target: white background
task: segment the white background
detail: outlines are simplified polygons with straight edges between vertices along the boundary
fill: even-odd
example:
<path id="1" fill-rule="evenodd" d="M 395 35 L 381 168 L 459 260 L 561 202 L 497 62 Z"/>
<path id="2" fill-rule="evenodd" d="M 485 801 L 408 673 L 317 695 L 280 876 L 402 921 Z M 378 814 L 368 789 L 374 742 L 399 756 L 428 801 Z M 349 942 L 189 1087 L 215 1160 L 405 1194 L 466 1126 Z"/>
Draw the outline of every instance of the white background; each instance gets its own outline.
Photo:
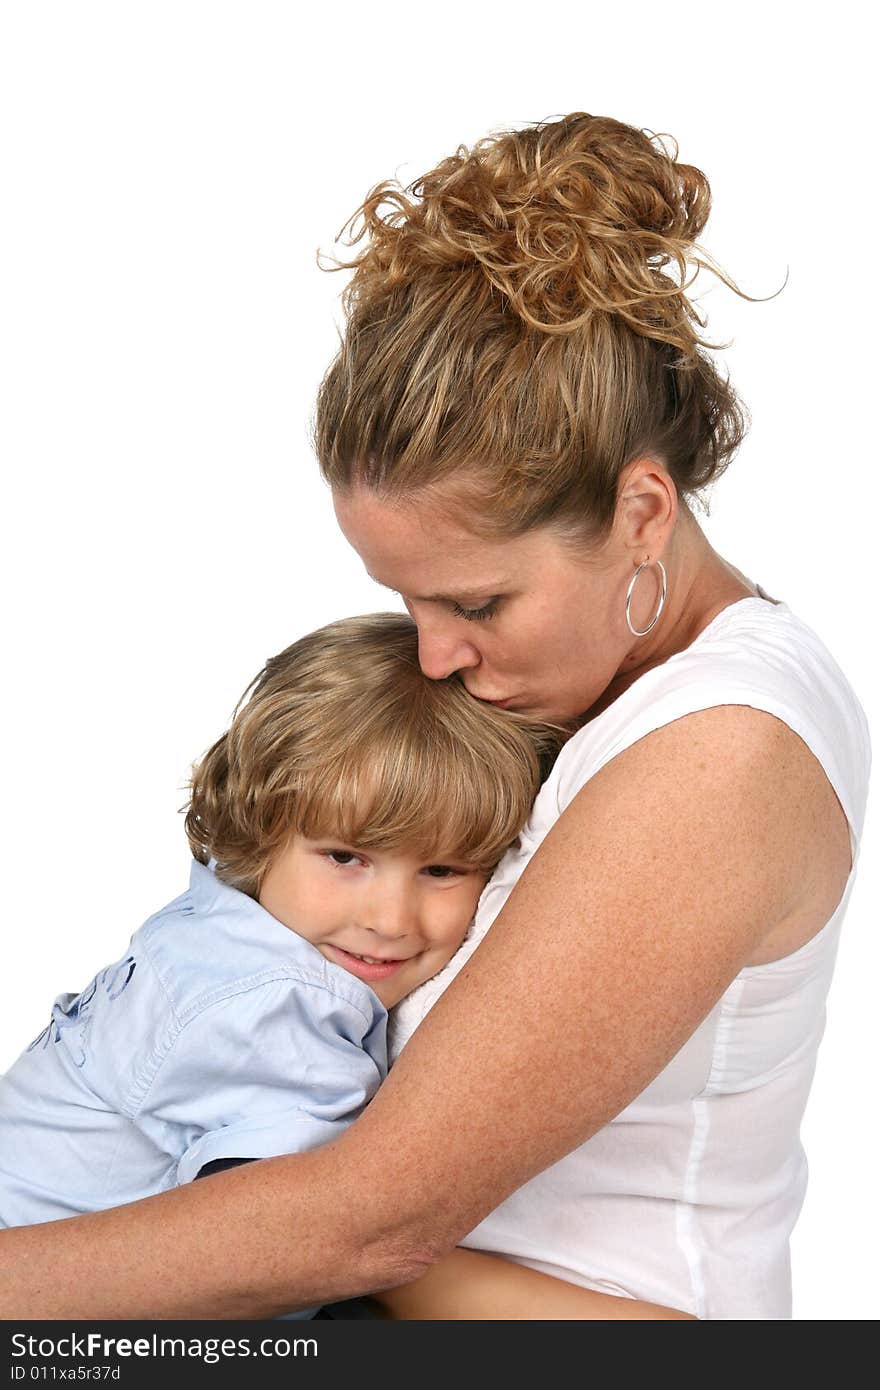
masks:
<path id="1" fill-rule="evenodd" d="M 750 294 L 780 296 L 749 305 L 706 278 L 702 300 L 715 341 L 736 338 L 725 359 L 755 422 L 739 457 L 716 490 L 706 530 L 717 549 L 816 627 L 850 677 L 875 728 L 880 699 L 875 667 L 878 573 L 876 563 L 876 146 L 868 36 L 855 3 L 836 4 L 821 24 L 802 6 L 602 5 L 375 4 L 323 13 L 290 2 L 9 3 L 0 10 L 2 513 L 5 678 L 2 684 L 4 1009 L 0 1018 L 0 1067 L 41 1029 L 55 993 L 80 989 L 146 917 L 186 886 L 188 855 L 179 809 L 189 765 L 224 728 L 238 696 L 266 658 L 308 629 L 342 615 L 388 607 L 338 533 L 307 439 L 315 389 L 334 351 L 344 275 L 322 273 L 315 264 L 372 184 L 395 173 L 405 182 L 490 131 L 583 109 L 675 135 L 683 158 L 709 173 L 715 206 L 704 243 Z M 875 806 L 839 955 L 823 1046 L 803 1132 L 812 1178 L 794 1245 L 795 1316 L 804 1320 L 877 1317 L 875 998 L 878 964 Z"/>

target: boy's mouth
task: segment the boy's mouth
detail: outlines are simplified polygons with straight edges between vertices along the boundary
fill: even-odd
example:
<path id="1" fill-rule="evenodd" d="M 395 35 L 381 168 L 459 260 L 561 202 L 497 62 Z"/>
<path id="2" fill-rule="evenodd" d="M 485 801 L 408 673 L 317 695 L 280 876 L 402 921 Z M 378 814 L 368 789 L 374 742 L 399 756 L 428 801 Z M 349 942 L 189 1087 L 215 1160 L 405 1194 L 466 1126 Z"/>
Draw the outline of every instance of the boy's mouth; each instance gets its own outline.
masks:
<path id="1" fill-rule="evenodd" d="M 367 981 L 374 981 L 388 978 L 398 970 L 410 958 L 398 959 L 383 959 L 358 955 L 331 944 L 330 949 L 340 965 L 359 977 Z"/>

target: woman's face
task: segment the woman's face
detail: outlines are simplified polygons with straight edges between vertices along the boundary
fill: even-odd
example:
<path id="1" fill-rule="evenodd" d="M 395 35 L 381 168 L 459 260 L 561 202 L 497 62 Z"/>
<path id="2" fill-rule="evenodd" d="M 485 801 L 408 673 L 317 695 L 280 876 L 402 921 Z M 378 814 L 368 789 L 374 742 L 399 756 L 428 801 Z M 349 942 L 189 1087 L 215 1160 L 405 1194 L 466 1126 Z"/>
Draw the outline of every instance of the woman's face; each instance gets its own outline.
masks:
<path id="1" fill-rule="evenodd" d="M 438 679 L 457 672 L 471 695 L 535 716 L 570 725 L 597 700 L 624 662 L 633 641 L 624 622 L 626 589 L 633 572 L 632 555 L 610 543 L 582 556 L 546 527 L 512 539 L 488 540 L 475 536 L 424 495 L 400 502 L 383 501 L 367 488 L 357 487 L 334 493 L 334 504 L 341 529 L 375 580 L 399 594 L 419 629 L 419 663 L 427 676 Z M 642 623 L 634 608 L 634 622 Z"/>

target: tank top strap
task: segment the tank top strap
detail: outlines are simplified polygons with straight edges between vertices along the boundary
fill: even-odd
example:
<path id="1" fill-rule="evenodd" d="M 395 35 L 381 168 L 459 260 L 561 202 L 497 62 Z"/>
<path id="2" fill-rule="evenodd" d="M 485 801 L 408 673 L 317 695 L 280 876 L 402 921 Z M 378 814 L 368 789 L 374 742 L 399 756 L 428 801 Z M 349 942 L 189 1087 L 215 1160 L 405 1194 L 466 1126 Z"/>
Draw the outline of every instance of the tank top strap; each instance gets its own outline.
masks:
<path id="1" fill-rule="evenodd" d="M 846 677 L 818 636 L 784 603 L 751 596 L 726 607 L 685 649 L 637 679 L 620 697 L 574 735 L 564 747 L 541 794 L 552 801 L 553 818 L 564 810 L 583 785 L 615 756 L 650 733 L 689 714 L 719 705 L 739 704 L 766 711 L 783 721 L 804 741 L 824 769 L 849 822 L 854 868 L 864 823 L 871 758 L 870 738 L 864 713 Z"/>

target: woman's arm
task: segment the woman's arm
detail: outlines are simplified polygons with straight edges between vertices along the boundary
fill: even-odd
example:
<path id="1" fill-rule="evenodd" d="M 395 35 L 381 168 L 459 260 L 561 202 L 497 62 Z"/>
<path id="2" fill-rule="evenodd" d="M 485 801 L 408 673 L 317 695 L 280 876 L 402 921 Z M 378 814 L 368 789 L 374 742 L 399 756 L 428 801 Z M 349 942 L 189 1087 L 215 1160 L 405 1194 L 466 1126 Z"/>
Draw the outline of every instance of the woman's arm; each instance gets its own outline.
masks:
<path id="1" fill-rule="evenodd" d="M 842 813 L 820 766 L 798 736 L 769 714 L 741 706 L 720 706 L 687 716 L 654 732 L 620 754 L 584 787 L 539 848 L 487 937 L 411 1040 L 372 1104 L 339 1140 L 313 1153 L 262 1161 L 114 1211 L 0 1233 L 0 1312 L 6 1317 L 247 1317 L 287 1311 L 411 1281 L 455 1245 L 512 1191 L 595 1133 L 642 1091 L 682 1046 L 765 936 L 798 914 L 843 867 L 834 858 Z"/>
<path id="2" fill-rule="evenodd" d="M 458 1247 L 413 1283 L 373 1296 L 384 1315 L 398 1320 L 696 1320 L 689 1313 L 633 1299 L 598 1292 L 563 1281 L 501 1257 Z"/>

